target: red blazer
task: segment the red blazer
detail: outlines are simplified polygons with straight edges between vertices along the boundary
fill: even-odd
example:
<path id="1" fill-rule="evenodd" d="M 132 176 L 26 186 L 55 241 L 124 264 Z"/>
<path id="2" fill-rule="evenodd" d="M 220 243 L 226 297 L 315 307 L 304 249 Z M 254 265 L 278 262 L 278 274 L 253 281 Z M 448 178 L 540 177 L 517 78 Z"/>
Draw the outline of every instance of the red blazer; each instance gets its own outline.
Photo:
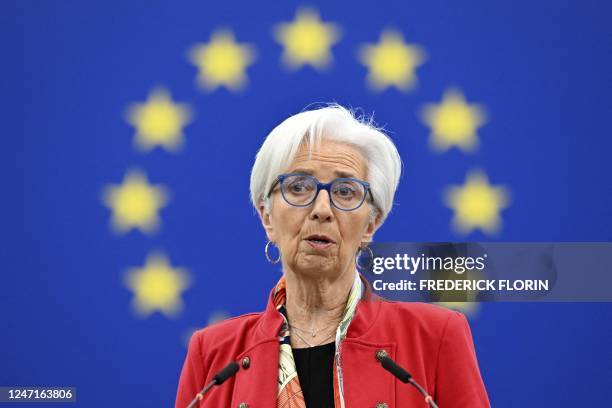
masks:
<path id="1" fill-rule="evenodd" d="M 366 291 L 356 310 L 341 349 L 345 402 L 347 408 L 387 407 L 392 408 L 427 407 L 422 396 L 411 385 L 402 383 L 382 368 L 376 357 L 377 351 L 383 349 L 400 365 L 406 369 L 420 385 L 424 387 L 441 408 L 468 408 L 491 407 L 480 374 L 469 327 L 463 314 L 430 304 L 387 301 L 373 294 L 366 283 Z M 271 294 L 265 311 L 236 317 L 197 331 L 191 338 L 179 382 L 175 408 L 185 408 L 218 371 L 234 359 L 242 366 L 238 373 L 221 385 L 211 388 L 197 407 L 222 408 L 276 408 L 279 348 L 278 333 L 283 320 L 273 304 Z"/>

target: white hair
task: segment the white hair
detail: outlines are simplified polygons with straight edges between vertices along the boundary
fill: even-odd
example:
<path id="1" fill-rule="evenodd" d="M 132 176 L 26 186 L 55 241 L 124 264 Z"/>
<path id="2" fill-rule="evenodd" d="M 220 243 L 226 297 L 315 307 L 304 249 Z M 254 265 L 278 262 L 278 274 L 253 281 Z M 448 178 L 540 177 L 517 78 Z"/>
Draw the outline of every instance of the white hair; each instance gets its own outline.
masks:
<path id="1" fill-rule="evenodd" d="M 364 157 L 367 168 L 367 180 L 370 184 L 375 209 L 369 214 L 373 217 L 380 214 L 382 223 L 391 210 L 395 192 L 398 186 L 402 165 L 400 156 L 394 144 L 381 128 L 376 127 L 372 117 L 356 117 L 354 110 L 349 110 L 333 102 L 326 107 L 301 112 L 286 119 L 270 132 L 258 152 L 251 172 L 250 185 L 251 200 L 256 209 L 263 204 L 266 212 L 271 211 L 271 204 L 267 195 L 278 175 L 287 170 L 293 161 L 299 149 L 303 144 L 307 147 L 310 155 L 323 138 L 353 146 L 359 150 Z"/>

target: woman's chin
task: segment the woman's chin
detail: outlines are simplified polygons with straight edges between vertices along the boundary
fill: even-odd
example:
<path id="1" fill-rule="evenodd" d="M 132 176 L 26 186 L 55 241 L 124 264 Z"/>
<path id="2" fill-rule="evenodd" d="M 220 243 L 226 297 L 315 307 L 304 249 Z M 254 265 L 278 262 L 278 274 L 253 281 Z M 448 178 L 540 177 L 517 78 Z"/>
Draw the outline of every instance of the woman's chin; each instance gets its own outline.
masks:
<path id="1" fill-rule="evenodd" d="M 303 255 L 298 261 L 295 270 L 298 273 L 310 275 L 323 275 L 332 274 L 340 269 L 337 264 L 335 257 L 313 254 Z"/>

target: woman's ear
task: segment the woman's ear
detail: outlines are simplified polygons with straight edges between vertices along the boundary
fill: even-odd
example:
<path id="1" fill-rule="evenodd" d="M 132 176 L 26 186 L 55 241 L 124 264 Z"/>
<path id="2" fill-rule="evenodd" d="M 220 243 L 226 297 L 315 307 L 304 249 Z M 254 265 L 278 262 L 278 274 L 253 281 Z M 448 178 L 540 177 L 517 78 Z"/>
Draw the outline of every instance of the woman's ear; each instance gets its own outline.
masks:
<path id="1" fill-rule="evenodd" d="M 373 217 L 368 216 L 368 222 L 364 231 L 361 242 L 370 242 L 373 240 L 373 236 L 376 231 L 380 227 L 382 218 L 380 211 L 376 211 L 376 215 Z"/>
<path id="2" fill-rule="evenodd" d="M 258 212 L 263 226 L 266 232 L 268 239 L 273 242 L 276 242 L 274 236 L 274 229 L 271 221 L 271 217 L 270 213 L 266 211 L 265 205 L 262 202 L 258 207 Z"/>

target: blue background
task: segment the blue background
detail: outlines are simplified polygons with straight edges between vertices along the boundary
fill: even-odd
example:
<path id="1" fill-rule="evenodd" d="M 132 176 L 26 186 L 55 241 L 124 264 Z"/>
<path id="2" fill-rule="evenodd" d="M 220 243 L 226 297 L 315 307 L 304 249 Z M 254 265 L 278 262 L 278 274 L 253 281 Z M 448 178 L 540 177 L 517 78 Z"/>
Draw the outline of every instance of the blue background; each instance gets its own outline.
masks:
<path id="1" fill-rule="evenodd" d="M 268 293 L 280 273 L 264 259 L 265 234 L 249 202 L 248 181 L 254 155 L 267 133 L 278 123 L 313 102 L 334 101 L 375 113 L 375 120 L 389 130 L 406 164 L 391 216 L 376 236 L 377 241 L 505 240 L 510 241 L 612 241 L 612 135 L 609 128 L 612 115 L 612 3 L 603 1 L 423 2 L 313 2 L 323 19 L 342 26 L 343 36 L 333 50 L 335 64 L 323 74 L 308 67 L 289 73 L 279 63 L 282 48 L 270 35 L 275 23 L 292 21 L 300 2 L 177 2 L 148 0 L 127 2 L 35 1 L 3 1 L 0 5 L 0 103 L 1 107 L 0 188 L 0 385 L 56 385 L 77 386 L 79 406 L 172 406 L 190 331 L 205 326 L 216 312 L 236 315 L 264 308 Z M 482 373 L 493 407 L 609 405 L 612 394 L 612 304 L 560 303 L 556 304 L 484 304 L 470 318 Z M 135 318 L 129 307 L 132 294 L 121 281 L 126 268 L 141 265 L 152 249 L 165 250 L 174 265 L 188 268 L 195 280 L 183 296 L 185 311 L 173 320 L 157 312 L 146 319 Z M 512 193 L 512 205 L 502 213 L 504 225 L 499 236 L 457 236 L 450 227 L 452 213 L 440 199 L 444 187 L 463 183 L 467 170 L 485 169 L 492 183 L 506 186 Z M 167 185 L 173 200 L 161 211 L 162 229 L 151 237 L 136 230 L 119 237 L 109 227 L 110 212 L 99 199 L 103 186 L 121 182 L 127 168 L 144 168 L 151 182 Z M 145 155 L 133 148 L 134 129 L 123 118 L 128 104 L 143 101 L 155 85 L 167 86 L 175 100 L 191 104 L 196 119 L 185 128 L 186 148 L 177 155 L 158 148 Z M 485 105 L 490 121 L 478 131 L 482 147 L 473 155 L 454 149 L 439 155 L 428 146 L 428 131 L 417 116 L 423 104 L 437 102 L 448 86 L 458 86 L 470 101 Z M 195 86 L 196 69 L 185 56 L 193 44 L 208 41 L 213 30 L 221 26 L 232 28 L 238 40 L 257 47 L 257 61 L 248 68 L 249 86 L 239 94 L 220 89 L 206 94 Z M 366 68 L 355 59 L 358 45 L 377 42 L 382 28 L 397 27 L 408 41 L 425 47 L 429 58 L 417 71 L 419 86 L 409 94 L 392 89 L 374 94 L 365 87 Z"/>

